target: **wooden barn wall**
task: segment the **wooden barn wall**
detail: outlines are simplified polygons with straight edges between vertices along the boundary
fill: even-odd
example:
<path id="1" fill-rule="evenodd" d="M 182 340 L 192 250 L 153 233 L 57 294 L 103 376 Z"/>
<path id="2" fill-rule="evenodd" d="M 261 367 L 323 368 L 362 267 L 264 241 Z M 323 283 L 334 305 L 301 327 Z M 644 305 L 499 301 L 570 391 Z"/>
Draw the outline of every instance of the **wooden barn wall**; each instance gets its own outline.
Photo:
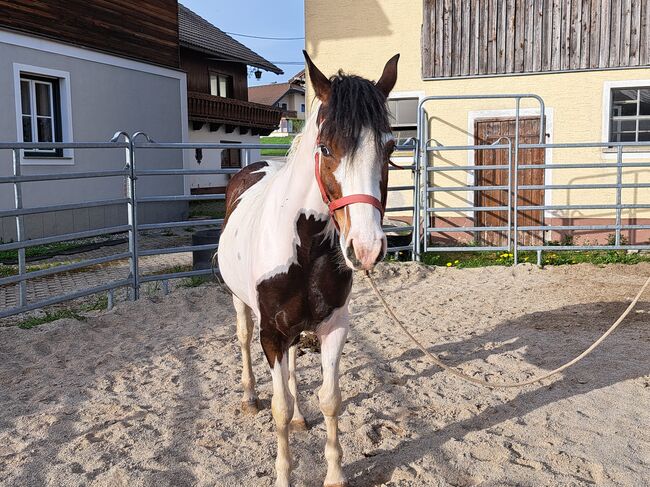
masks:
<path id="1" fill-rule="evenodd" d="M 38 0 L 0 0 L 0 26 L 43 36 L 73 44 L 175 68 L 179 66 L 178 15 L 177 0 Z"/>
<path id="2" fill-rule="evenodd" d="M 643 66 L 650 64 L 650 0 L 424 0 L 422 43 L 422 65 L 423 77 L 427 78 L 563 71 Z"/>

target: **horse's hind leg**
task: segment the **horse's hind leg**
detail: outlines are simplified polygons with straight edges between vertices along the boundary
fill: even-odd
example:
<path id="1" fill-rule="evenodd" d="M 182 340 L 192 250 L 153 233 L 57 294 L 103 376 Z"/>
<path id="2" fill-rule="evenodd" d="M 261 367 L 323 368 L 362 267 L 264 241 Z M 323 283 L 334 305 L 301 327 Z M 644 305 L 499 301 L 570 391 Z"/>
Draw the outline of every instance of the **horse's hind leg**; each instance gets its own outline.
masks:
<path id="1" fill-rule="evenodd" d="M 307 426 L 304 417 L 299 408 L 298 399 L 298 391 L 296 373 L 296 361 L 297 343 L 289 348 L 289 377 L 288 381 L 289 389 L 294 399 L 294 403 L 293 414 L 290 425 L 292 430 L 297 431 L 306 430 Z"/>
<path id="2" fill-rule="evenodd" d="M 237 334 L 241 347 L 243 367 L 242 368 L 242 383 L 243 387 L 242 408 L 244 412 L 255 414 L 259 411 L 259 403 L 255 389 L 255 379 L 252 368 L 250 348 L 254 327 L 251 310 L 243 301 L 233 295 L 233 302 L 236 310 L 237 318 Z"/>
<path id="3" fill-rule="evenodd" d="M 330 319 L 318 328 L 317 334 L 321 342 L 321 354 L 323 382 L 318 394 L 321 411 L 324 415 L 327 437 L 325 452 L 327 463 L 327 471 L 326 478 L 324 483 L 325 487 L 342 487 L 347 485 L 341 466 L 342 450 L 338 436 L 338 420 L 341 404 L 341 394 L 339 384 L 339 365 L 341 353 L 347 337 L 349 326 L 348 310 L 346 306 L 334 312 Z"/>

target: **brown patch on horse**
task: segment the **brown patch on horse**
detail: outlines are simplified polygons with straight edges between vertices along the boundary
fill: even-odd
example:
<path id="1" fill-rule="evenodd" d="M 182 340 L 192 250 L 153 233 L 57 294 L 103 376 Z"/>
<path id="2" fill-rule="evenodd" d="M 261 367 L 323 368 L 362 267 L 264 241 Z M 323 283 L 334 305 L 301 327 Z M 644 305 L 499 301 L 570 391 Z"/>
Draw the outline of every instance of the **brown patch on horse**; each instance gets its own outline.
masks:
<path id="1" fill-rule="evenodd" d="M 226 208 L 223 226 L 225 228 L 229 217 L 235 209 L 240 199 L 244 192 L 258 182 L 264 177 L 265 172 L 257 172 L 268 166 L 268 162 L 264 161 L 260 161 L 244 167 L 232 177 L 227 186 L 225 204 Z"/>
<path id="2" fill-rule="evenodd" d="M 337 309 L 345 305 L 352 286 L 352 271 L 341 264 L 343 258 L 338 244 L 330 242 L 330 238 L 323 234 L 327 221 L 300 214 L 296 223 L 296 228 L 299 242 L 296 246 L 296 263 L 290 265 L 287 270 L 262 281 L 257 286 L 260 315 L 260 336 L 263 349 L 271 367 L 282 359 L 284 352 L 298 339 L 301 331 L 313 331 Z"/>

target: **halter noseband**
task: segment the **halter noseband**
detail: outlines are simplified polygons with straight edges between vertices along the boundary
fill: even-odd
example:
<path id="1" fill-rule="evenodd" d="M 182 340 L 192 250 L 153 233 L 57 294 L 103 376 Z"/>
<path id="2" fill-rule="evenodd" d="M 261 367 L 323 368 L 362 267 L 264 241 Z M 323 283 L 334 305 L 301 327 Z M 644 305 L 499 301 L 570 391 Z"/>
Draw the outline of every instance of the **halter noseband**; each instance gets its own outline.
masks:
<path id="1" fill-rule="evenodd" d="M 348 206 L 355 203 L 363 203 L 372 205 L 379 210 L 382 218 L 385 210 L 383 205 L 378 199 L 371 195 L 363 194 L 355 194 L 346 196 L 333 200 L 328 196 L 323 183 L 320 172 L 320 150 L 317 150 L 314 155 L 315 161 L 315 176 L 323 201 L 328 207 L 330 216 L 335 224 L 336 229 L 340 231 L 339 225 L 334 216 L 335 210 Z"/>

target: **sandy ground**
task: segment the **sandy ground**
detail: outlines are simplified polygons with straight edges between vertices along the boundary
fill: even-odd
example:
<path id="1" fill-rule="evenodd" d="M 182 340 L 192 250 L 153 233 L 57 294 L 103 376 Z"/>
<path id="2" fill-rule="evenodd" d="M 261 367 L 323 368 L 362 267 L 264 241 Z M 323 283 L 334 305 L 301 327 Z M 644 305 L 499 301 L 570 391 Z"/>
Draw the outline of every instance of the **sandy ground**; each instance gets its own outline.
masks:
<path id="1" fill-rule="evenodd" d="M 215 284 L 197 288 L 177 290 L 170 296 L 126 303 L 81 322 L 63 320 L 31 330 L 0 328 L 0 484 L 4 486 L 271 486 L 276 438 L 270 412 L 271 382 L 258 342 L 253 345 L 258 388 L 265 409 L 253 417 L 240 412 L 239 353 L 230 301 Z M 341 421 L 344 468 L 352 486 L 489 486 L 650 485 L 650 296 L 646 296 L 625 323 L 599 350 L 553 383 L 520 391 L 492 392 L 461 382 L 431 365 L 388 320 L 360 276 L 354 287 L 351 334 L 342 359 L 344 410 Z M 616 319 L 650 273 L 650 265 L 597 267 L 586 265 L 540 269 L 534 267 L 467 269 L 427 268 L 413 264 L 382 264 L 377 272 L 381 287 L 409 326 L 433 351 L 470 374 L 486 371 L 491 380 L 520 380 L 560 365 L 584 349 Z M 295 486 L 320 486 L 325 473 L 324 429 L 316 398 L 320 377 L 319 354 L 308 350 L 299 358 L 303 408 L 312 429 L 292 435 Z"/>

